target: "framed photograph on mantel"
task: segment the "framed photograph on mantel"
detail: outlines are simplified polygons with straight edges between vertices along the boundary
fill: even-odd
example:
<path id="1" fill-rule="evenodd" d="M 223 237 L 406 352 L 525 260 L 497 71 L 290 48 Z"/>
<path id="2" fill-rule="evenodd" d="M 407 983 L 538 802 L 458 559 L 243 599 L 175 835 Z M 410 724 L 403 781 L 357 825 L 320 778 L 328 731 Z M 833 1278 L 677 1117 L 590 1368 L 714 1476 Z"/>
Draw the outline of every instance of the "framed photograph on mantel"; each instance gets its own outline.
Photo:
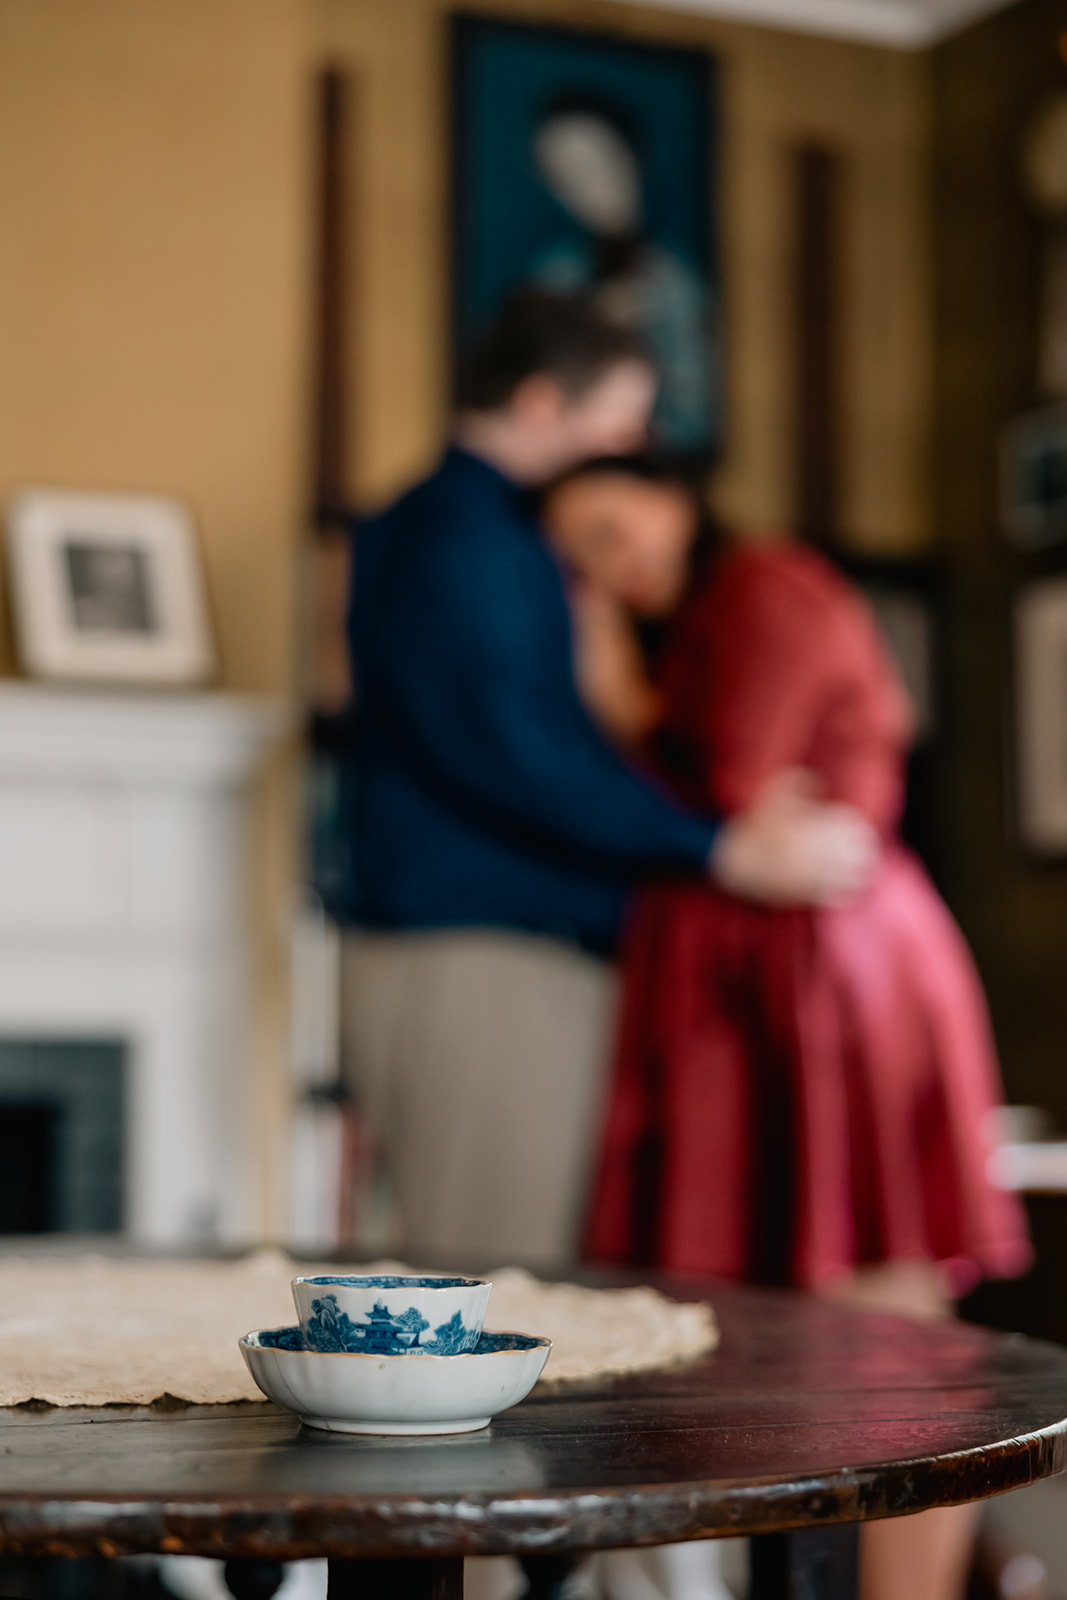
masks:
<path id="1" fill-rule="evenodd" d="M 1067 576 L 1035 582 L 1021 591 L 1015 606 L 1015 717 L 1018 826 L 1023 844 L 1043 855 L 1067 855 Z"/>
<path id="2" fill-rule="evenodd" d="M 719 291 L 714 220 L 715 62 L 709 53 L 588 32 L 475 16 L 455 17 L 452 32 L 454 320 L 457 361 L 508 294 L 523 286 L 592 295 L 605 314 L 642 332 L 660 370 L 660 387 L 655 423 L 658 444 L 672 455 L 702 459 L 714 456 L 722 434 Z"/>
<path id="3" fill-rule="evenodd" d="M 49 680 L 149 686 L 190 686 L 207 680 L 215 671 L 215 656 L 208 624 L 197 548 L 190 513 L 180 502 L 167 497 L 33 489 L 20 493 L 7 508 L 7 545 L 16 637 L 21 666 L 28 675 Z"/>

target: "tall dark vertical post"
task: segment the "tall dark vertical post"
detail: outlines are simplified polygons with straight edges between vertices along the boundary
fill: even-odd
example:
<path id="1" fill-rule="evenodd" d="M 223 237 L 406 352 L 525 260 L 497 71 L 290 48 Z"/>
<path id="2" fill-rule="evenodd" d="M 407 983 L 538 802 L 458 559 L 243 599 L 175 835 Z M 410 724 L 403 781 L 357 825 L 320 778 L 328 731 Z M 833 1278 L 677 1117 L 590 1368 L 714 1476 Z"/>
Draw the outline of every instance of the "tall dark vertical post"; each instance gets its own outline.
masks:
<path id="1" fill-rule="evenodd" d="M 317 272 L 315 318 L 315 376 L 312 447 L 312 511 L 320 527 L 349 503 L 347 449 L 349 418 L 347 355 L 347 303 L 349 266 L 347 228 L 349 204 L 346 154 L 351 102 L 351 81 L 344 72 L 331 68 L 321 74 L 318 84 L 317 127 L 318 194 L 317 199 Z"/>
<path id="2" fill-rule="evenodd" d="M 340 1560 L 331 1559 L 329 1563 L 328 1600 L 463 1600 L 463 1559 Z"/>
<path id="3" fill-rule="evenodd" d="M 799 535 L 817 544 L 834 546 L 841 534 L 841 309 L 842 275 L 840 258 L 841 160 L 835 151 L 813 144 L 802 144 L 792 151 L 795 241 L 794 320 L 796 435 L 796 529 Z"/>
<path id="4" fill-rule="evenodd" d="M 858 1576 L 859 1525 L 853 1523 L 801 1528 L 787 1532 L 756 1537 L 750 1543 L 750 1600 L 856 1600 Z"/>

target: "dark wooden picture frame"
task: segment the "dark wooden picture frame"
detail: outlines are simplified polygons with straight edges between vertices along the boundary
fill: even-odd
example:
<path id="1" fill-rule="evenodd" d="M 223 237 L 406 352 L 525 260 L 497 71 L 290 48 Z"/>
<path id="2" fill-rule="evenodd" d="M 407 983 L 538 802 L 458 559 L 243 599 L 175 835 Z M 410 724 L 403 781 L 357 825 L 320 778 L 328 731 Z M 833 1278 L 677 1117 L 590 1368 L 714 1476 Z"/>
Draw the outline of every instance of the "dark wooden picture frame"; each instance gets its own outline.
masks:
<path id="1" fill-rule="evenodd" d="M 591 293 L 607 310 L 643 331 L 662 372 L 656 423 L 660 443 L 673 454 L 709 460 L 717 453 L 723 431 L 718 257 L 715 221 L 716 78 L 714 57 L 704 50 L 670 47 L 598 33 L 459 14 L 451 24 L 453 323 L 455 365 L 510 291 L 524 284 Z M 610 179 L 623 208 L 628 193 L 631 215 L 611 211 Z"/>

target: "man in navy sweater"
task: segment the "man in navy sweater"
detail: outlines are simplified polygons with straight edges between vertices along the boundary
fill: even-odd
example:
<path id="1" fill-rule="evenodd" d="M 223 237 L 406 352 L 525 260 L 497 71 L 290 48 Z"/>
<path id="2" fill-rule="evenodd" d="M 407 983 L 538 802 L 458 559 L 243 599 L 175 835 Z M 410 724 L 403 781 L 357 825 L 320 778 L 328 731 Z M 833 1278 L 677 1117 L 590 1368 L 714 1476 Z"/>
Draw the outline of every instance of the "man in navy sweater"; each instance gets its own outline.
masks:
<path id="1" fill-rule="evenodd" d="M 578 301 L 534 293 L 513 301 L 470 362 L 452 447 L 434 473 L 356 534 L 349 628 L 358 712 L 355 923 L 345 948 L 346 1053 L 359 1093 L 382 1133 L 408 1249 L 551 1263 L 574 1255 L 611 1028 L 613 952 L 628 890 L 645 874 L 707 874 L 736 893 L 770 901 L 821 902 L 855 891 L 873 870 L 876 848 L 866 824 L 845 808 L 820 806 L 781 784 L 750 813 L 724 822 L 686 812 L 627 766 L 593 726 L 575 690 L 564 576 L 542 538 L 530 501 L 531 490 L 585 457 L 626 452 L 642 443 L 655 392 L 655 376 L 639 344 Z"/>

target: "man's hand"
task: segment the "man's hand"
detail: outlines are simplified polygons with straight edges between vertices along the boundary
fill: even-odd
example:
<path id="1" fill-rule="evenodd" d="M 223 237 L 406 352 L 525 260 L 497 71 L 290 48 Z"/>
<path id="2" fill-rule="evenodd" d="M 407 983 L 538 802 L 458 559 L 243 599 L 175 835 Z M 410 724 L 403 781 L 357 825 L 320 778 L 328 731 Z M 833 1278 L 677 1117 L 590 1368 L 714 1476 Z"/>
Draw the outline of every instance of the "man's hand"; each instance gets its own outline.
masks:
<path id="1" fill-rule="evenodd" d="M 845 902 L 862 892 L 872 880 L 880 862 L 880 842 L 874 829 L 854 808 L 841 804 L 820 802 L 815 796 L 816 780 L 808 773 L 790 770 L 767 782 L 749 809 L 725 822 L 709 857 L 709 873 L 720 886 L 736 896 L 769 904 L 831 906 Z"/>

